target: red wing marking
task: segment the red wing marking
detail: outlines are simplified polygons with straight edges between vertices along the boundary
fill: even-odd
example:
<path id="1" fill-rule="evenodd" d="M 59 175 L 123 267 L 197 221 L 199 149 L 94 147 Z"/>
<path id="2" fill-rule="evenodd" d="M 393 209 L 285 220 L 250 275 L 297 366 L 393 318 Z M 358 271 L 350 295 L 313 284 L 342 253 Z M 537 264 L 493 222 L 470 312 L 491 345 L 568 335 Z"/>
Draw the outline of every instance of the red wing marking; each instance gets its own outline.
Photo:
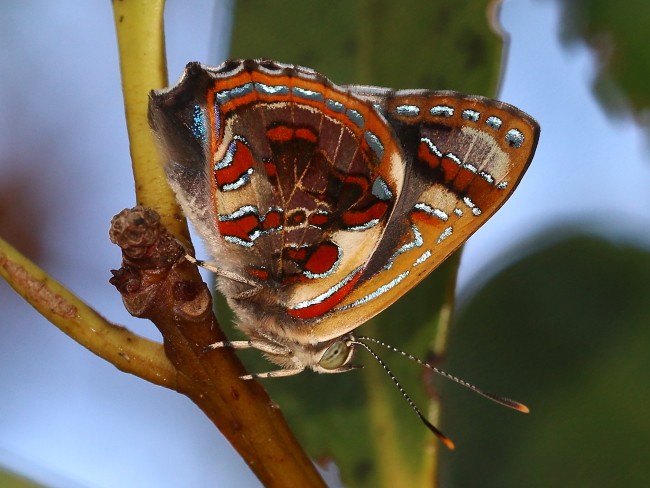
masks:
<path id="1" fill-rule="evenodd" d="M 325 276 L 335 272 L 341 257 L 341 253 L 339 246 L 329 241 L 321 243 L 312 253 L 304 264 L 303 268 L 308 276 L 319 277 Z"/>
<path id="2" fill-rule="evenodd" d="M 287 142 L 293 139 L 294 134 L 294 130 L 288 127 L 284 126 L 277 126 L 267 130 L 267 137 L 271 140 L 277 142 Z"/>
<path id="3" fill-rule="evenodd" d="M 389 207 L 387 203 L 382 201 L 379 201 L 364 210 L 355 211 L 353 210 L 347 211 L 342 214 L 342 220 L 345 225 L 353 229 L 365 229 L 379 222 L 379 221 L 385 214 Z"/>
<path id="4" fill-rule="evenodd" d="M 456 176 L 450 184 L 456 192 L 465 193 L 467 188 L 471 182 L 477 175 L 465 169 L 459 169 Z"/>
<path id="5" fill-rule="evenodd" d="M 219 231 L 224 238 L 230 237 L 251 243 L 252 246 L 254 231 L 259 225 L 259 216 L 252 214 L 248 214 L 231 220 L 219 221 L 218 225 Z"/>
<path id="6" fill-rule="evenodd" d="M 443 171 L 445 184 L 450 185 L 454 180 L 457 176 L 460 170 L 460 167 L 457 161 L 453 159 L 448 156 L 441 157 L 441 167 Z"/>
<path id="7" fill-rule="evenodd" d="M 261 228 L 266 231 L 271 230 L 278 228 L 282 225 L 283 212 L 278 209 L 272 209 L 267 213 L 263 222 L 262 223 Z"/>
<path id="8" fill-rule="evenodd" d="M 285 249 L 286 256 L 290 259 L 298 263 L 301 263 L 305 261 L 307 257 L 307 248 L 303 247 L 298 248 L 290 247 Z"/>
<path id="9" fill-rule="evenodd" d="M 312 246 L 290 247 L 285 248 L 284 253 L 285 257 L 295 262 L 302 271 L 302 275 L 310 279 L 316 279 L 329 276 L 337 270 L 342 257 L 342 252 L 338 245 L 330 241 L 324 241 Z M 295 276 L 286 276 L 290 281 L 296 278 Z"/>
<path id="10" fill-rule="evenodd" d="M 348 295 L 354 287 L 362 274 L 363 269 L 359 267 L 339 282 L 324 293 L 310 300 L 304 301 L 287 308 L 288 315 L 298 318 L 305 319 L 320 317 L 330 311 Z"/>
<path id="11" fill-rule="evenodd" d="M 295 137 L 306 140 L 315 144 L 318 140 L 317 135 L 312 131 L 308 129 L 304 128 L 299 128 L 295 130 Z"/>
<path id="12" fill-rule="evenodd" d="M 277 168 L 275 163 L 271 161 L 267 161 L 266 163 L 265 161 L 265 169 L 267 174 L 269 178 L 276 178 L 277 176 Z"/>
<path id="13" fill-rule="evenodd" d="M 246 268 L 249 275 L 254 278 L 264 281 L 268 280 L 270 276 L 269 272 L 266 268 L 262 267 L 253 266 L 249 266 Z"/>
<path id="14" fill-rule="evenodd" d="M 366 194 L 369 190 L 370 184 L 366 176 L 352 175 L 345 175 L 342 179 L 343 185 L 355 185 L 359 187 L 362 194 Z"/>
<path id="15" fill-rule="evenodd" d="M 248 182 L 253 171 L 253 166 L 254 162 L 252 153 L 246 144 L 241 139 L 235 139 L 230 145 L 223 159 L 215 165 L 214 174 L 215 179 L 220 190 L 225 191 L 229 191 L 239 188 Z"/>
<path id="16" fill-rule="evenodd" d="M 302 139 L 315 144 L 318 140 L 317 135 L 310 129 L 304 127 L 295 129 L 282 125 L 278 125 L 267 130 L 267 137 L 274 142 L 285 143 L 290 141 L 295 138 Z"/>
<path id="17" fill-rule="evenodd" d="M 474 201 L 479 202 L 480 206 L 485 206 L 493 204 L 495 198 L 494 191 L 494 186 L 489 183 L 482 177 L 475 177 L 465 191 Z M 485 201 L 487 197 L 489 200 Z"/>
<path id="18" fill-rule="evenodd" d="M 434 154 L 429 146 L 421 141 L 418 148 L 418 155 L 419 159 L 425 162 L 432 168 L 437 168 L 441 163 L 439 154 Z"/>
<path id="19" fill-rule="evenodd" d="M 321 227 L 328 223 L 330 218 L 328 214 L 326 213 L 312 213 L 309 218 L 309 224 L 317 227 Z"/>
<path id="20" fill-rule="evenodd" d="M 259 210 L 254 206 L 246 205 L 232 213 L 218 216 L 218 228 L 225 241 L 247 247 L 251 247 L 256 239 L 262 235 L 277 231 L 282 229 L 283 211 L 277 208 L 269 209 L 265 215 L 259 216 Z"/>
<path id="21" fill-rule="evenodd" d="M 425 204 L 417 204 L 411 212 L 411 219 L 413 223 L 435 226 L 445 225 L 449 217 L 447 214 L 438 209 L 434 209 Z"/>
<path id="22" fill-rule="evenodd" d="M 431 141 L 427 139 L 419 143 L 418 150 L 418 155 L 419 159 L 425 162 L 430 168 L 435 169 L 439 168 L 442 172 L 442 179 L 445 184 L 449 184 L 457 178 L 458 174 L 461 169 L 459 160 L 450 154 L 443 155 Z"/>

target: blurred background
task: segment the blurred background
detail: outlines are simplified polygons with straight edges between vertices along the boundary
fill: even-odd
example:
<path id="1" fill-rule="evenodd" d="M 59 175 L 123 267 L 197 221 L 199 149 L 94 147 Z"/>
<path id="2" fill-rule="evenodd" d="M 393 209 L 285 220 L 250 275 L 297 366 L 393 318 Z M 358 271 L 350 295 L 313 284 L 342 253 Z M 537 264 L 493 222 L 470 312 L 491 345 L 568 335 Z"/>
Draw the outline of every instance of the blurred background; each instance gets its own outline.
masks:
<path id="1" fill-rule="evenodd" d="M 444 428 L 460 448 L 443 456 L 442 486 L 647 486 L 650 479 L 650 417 L 650 158 L 648 134 L 650 6 L 634 1 L 505 0 L 498 19 L 510 38 L 499 97 L 535 116 L 543 129 L 535 160 L 513 197 L 469 242 L 464 251 L 459 280 L 459 309 L 445 368 L 480 385 L 499 389 L 530 405 L 532 414 L 524 417 L 499 409 L 451 384 L 443 386 Z M 107 240 L 110 217 L 134 202 L 112 13 L 109 3 L 23 1 L 0 6 L 0 234 L 109 319 L 149 338 L 160 338 L 153 326 L 128 316 L 117 292 L 108 283 L 109 269 L 119 267 L 121 253 Z M 201 412 L 185 397 L 122 373 L 70 340 L 22 301 L 4 282 L 0 284 L 0 467 L 53 487 L 172 486 L 259 486 L 259 482 Z M 190 59 L 216 65 L 228 56 L 234 3 L 227 0 L 184 2 L 169 0 L 166 15 L 169 80 L 175 80 Z M 338 83 L 353 82 L 325 73 Z"/>

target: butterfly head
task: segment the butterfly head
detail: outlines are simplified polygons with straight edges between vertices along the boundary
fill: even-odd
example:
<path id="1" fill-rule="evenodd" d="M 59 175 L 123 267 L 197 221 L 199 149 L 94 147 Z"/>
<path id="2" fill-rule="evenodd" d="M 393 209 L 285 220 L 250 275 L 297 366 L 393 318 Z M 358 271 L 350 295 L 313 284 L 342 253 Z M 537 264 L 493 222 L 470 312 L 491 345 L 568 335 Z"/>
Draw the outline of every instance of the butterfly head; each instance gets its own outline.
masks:
<path id="1" fill-rule="evenodd" d="M 253 375 L 257 377 L 263 377 L 284 376 L 296 374 L 306 369 L 311 369 L 318 373 L 340 373 L 359 368 L 359 366 L 352 363 L 356 349 L 354 336 L 349 333 L 335 338 L 322 341 L 315 341 L 307 340 L 303 337 L 287 334 L 281 335 L 269 334 L 269 329 L 257 328 L 251 335 L 249 346 L 260 350 L 269 361 L 283 368 L 282 370 Z"/>
<path id="2" fill-rule="evenodd" d="M 354 338 L 350 333 L 344 336 L 325 343 L 321 343 L 321 349 L 320 358 L 317 364 L 311 368 L 320 373 L 334 373 L 345 372 L 358 367 L 358 366 L 351 364 L 355 351 L 353 342 Z"/>
<path id="3" fill-rule="evenodd" d="M 291 348 L 290 359 L 292 364 L 289 368 L 302 369 L 308 368 L 318 373 L 340 373 L 349 371 L 358 368 L 358 366 L 351 364 L 355 350 L 352 343 L 353 337 L 348 335 L 329 341 L 313 344 L 306 344 L 294 343 Z M 266 356 L 271 360 L 275 362 L 274 358 Z"/>

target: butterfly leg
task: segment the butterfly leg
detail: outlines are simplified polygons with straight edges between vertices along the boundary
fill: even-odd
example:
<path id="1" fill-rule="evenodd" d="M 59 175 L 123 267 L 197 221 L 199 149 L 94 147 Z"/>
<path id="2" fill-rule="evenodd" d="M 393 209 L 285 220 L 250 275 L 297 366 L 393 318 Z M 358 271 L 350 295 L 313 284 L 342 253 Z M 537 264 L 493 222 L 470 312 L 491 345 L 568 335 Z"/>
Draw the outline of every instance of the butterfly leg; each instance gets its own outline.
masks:
<path id="1" fill-rule="evenodd" d="M 251 289 L 242 292 L 234 296 L 235 299 L 247 299 L 257 294 L 262 288 L 259 284 L 251 280 L 245 278 L 233 272 L 219 268 L 210 262 L 196 259 L 192 256 L 186 253 L 185 257 L 188 261 L 216 274 L 217 275 L 251 286 Z"/>
<path id="2" fill-rule="evenodd" d="M 287 348 L 273 342 L 246 340 L 240 341 L 220 341 L 206 346 L 205 350 L 212 350 L 220 348 L 226 348 L 239 349 L 254 348 L 272 354 L 286 356 L 291 355 L 291 351 Z M 284 369 L 263 373 L 243 375 L 239 378 L 246 380 L 257 378 L 267 378 L 291 376 L 304 371 L 304 367 Z"/>
<path id="3" fill-rule="evenodd" d="M 306 368 L 297 368 L 295 369 L 285 369 L 272 371 L 264 373 L 251 374 L 240 376 L 240 379 L 247 380 L 258 378 L 273 378 L 291 376 L 301 373 Z"/>
<path id="4" fill-rule="evenodd" d="M 212 350 L 220 348 L 245 349 L 250 348 L 254 348 L 256 347 L 253 342 L 249 340 L 250 341 L 223 341 L 212 343 L 205 347 L 206 350 Z"/>
<path id="5" fill-rule="evenodd" d="M 291 350 L 278 344 L 261 341 L 250 340 L 232 341 L 225 341 L 215 342 L 205 347 L 205 350 L 212 350 L 222 348 L 242 349 L 253 348 L 275 355 L 287 356 L 291 355 Z"/>

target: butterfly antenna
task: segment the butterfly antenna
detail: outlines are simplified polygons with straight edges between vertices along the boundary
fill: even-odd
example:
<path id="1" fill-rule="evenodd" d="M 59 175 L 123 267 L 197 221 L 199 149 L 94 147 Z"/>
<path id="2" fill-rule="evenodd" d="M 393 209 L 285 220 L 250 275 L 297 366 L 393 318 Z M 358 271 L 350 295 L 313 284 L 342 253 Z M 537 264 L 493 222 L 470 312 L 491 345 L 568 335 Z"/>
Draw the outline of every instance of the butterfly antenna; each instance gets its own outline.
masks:
<path id="1" fill-rule="evenodd" d="M 406 392 L 383 360 L 365 343 L 357 341 L 350 341 L 350 344 L 353 344 L 361 346 L 366 349 L 383 368 L 389 376 L 404 398 L 415 413 L 430 431 L 437 436 L 437 437 L 445 446 L 451 450 L 455 448 L 454 443 L 431 423 L 421 412 Z"/>
<path id="2" fill-rule="evenodd" d="M 360 340 L 366 340 L 378 344 L 411 360 L 458 384 L 459 384 L 488 399 L 506 407 L 516 410 L 523 413 L 529 413 L 529 409 L 526 405 L 508 398 L 497 395 L 486 391 L 446 372 L 430 365 L 424 362 L 418 358 L 381 341 L 373 338 L 364 336 L 357 339 Z"/>

